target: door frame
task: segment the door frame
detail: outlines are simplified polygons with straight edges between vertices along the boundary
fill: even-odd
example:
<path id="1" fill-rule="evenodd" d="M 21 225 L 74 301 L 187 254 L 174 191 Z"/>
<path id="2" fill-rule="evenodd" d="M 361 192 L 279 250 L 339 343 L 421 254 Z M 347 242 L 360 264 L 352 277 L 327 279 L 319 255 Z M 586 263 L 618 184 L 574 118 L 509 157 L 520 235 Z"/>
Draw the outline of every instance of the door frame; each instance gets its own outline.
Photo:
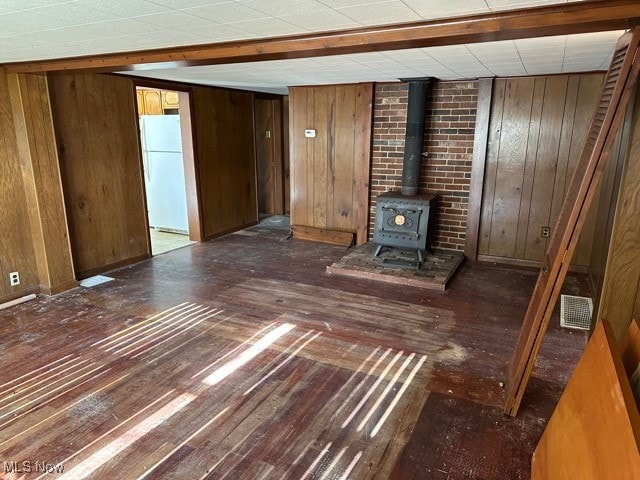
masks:
<path id="1" fill-rule="evenodd" d="M 284 95 L 262 93 L 256 92 L 254 95 L 254 130 L 257 136 L 254 140 L 256 153 L 256 194 L 259 199 L 257 176 L 258 174 L 257 137 L 258 133 L 255 114 L 256 110 L 255 105 L 256 101 L 270 101 L 274 132 L 272 146 L 274 162 L 273 169 L 273 176 L 274 214 L 279 215 L 285 215 L 285 181 L 284 174 L 285 170 L 284 135 Z"/>
<path id="2" fill-rule="evenodd" d="M 205 241 L 199 173 L 199 160 L 197 154 L 197 140 L 194 127 L 195 123 L 195 109 L 193 89 L 190 85 L 166 81 L 133 77 L 133 84 L 134 92 L 139 88 L 150 88 L 174 91 L 179 94 L 179 111 L 183 152 L 183 162 L 185 174 L 185 180 L 189 234 L 189 240 L 200 243 Z M 142 163 L 142 150 L 139 133 L 138 132 L 140 156 Z M 136 102 L 135 111 L 139 119 L 137 101 Z M 145 210 L 146 208 L 146 189 L 143 183 L 145 198 Z"/>

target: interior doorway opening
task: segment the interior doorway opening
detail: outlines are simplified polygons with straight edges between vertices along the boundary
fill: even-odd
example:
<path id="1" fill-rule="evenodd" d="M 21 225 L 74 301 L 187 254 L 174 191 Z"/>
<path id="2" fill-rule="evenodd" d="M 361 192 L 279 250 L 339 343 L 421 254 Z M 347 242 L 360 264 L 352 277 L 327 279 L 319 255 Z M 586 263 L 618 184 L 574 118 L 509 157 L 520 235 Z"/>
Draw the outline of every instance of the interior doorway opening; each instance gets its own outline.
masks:
<path id="1" fill-rule="evenodd" d="M 187 195 L 187 184 L 185 176 L 185 155 L 183 141 L 184 127 L 181 123 L 181 107 L 181 100 L 188 99 L 188 95 L 182 95 L 174 91 L 141 87 L 137 87 L 138 118 L 140 133 L 147 212 L 150 238 L 151 252 L 154 256 L 196 243 L 195 239 L 190 239 L 190 231 Z"/>
<path id="2" fill-rule="evenodd" d="M 257 199 L 259 218 L 262 223 L 270 223 L 284 228 L 289 226 L 290 201 L 289 187 L 288 96 L 265 94 L 256 94 L 254 101 L 256 143 L 255 147 L 256 155 Z"/>

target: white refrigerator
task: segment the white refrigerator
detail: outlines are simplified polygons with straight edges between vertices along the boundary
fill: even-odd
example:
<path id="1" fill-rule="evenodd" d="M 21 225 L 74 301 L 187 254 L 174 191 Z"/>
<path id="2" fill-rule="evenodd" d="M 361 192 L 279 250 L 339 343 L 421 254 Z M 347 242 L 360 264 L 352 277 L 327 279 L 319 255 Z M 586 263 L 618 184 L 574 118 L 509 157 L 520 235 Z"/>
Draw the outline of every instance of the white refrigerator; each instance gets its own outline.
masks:
<path id="1" fill-rule="evenodd" d="M 179 115 L 144 115 L 140 117 L 141 141 L 149 222 L 150 227 L 166 231 L 184 233 L 188 233 L 188 220 L 185 181 Z"/>

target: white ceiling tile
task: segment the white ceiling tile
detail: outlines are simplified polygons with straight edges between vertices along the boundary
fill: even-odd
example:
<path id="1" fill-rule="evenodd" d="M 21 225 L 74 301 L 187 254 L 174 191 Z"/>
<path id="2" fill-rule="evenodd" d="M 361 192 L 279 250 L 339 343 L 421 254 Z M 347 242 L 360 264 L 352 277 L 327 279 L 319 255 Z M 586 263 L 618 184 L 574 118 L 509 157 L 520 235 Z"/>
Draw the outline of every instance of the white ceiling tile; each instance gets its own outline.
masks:
<path id="1" fill-rule="evenodd" d="M 31 12 L 60 20 L 65 20 L 67 25 L 72 25 L 92 23 L 118 19 L 120 17 L 116 15 L 79 4 L 75 3 L 52 5 L 31 10 Z"/>
<path id="2" fill-rule="evenodd" d="M 354 20 L 339 12 L 334 10 L 325 10 L 309 13 L 307 12 L 281 16 L 281 19 L 310 31 L 324 31 L 341 29 L 360 26 L 360 24 Z"/>
<path id="3" fill-rule="evenodd" d="M 168 7 L 160 5 L 156 2 L 144 0 L 78 0 L 78 4 L 83 5 L 87 7 L 117 15 L 121 17 L 132 17 L 157 13 L 166 12 L 170 10 Z"/>
<path id="4" fill-rule="evenodd" d="M 173 11 L 169 12 L 159 13 L 141 16 L 134 18 L 138 21 L 158 26 L 172 28 L 179 28 L 183 27 L 188 28 L 192 27 L 196 28 L 204 26 L 212 26 L 216 24 L 215 22 L 195 16 L 179 11 Z"/>
<path id="5" fill-rule="evenodd" d="M 387 2 L 389 0 L 321 0 L 324 4 L 332 8 L 350 7 L 355 6 L 359 6 L 369 8 L 376 8 L 374 7 L 370 7 L 374 4 Z"/>
<path id="6" fill-rule="evenodd" d="M 69 23 L 64 21 L 60 22 L 52 18 L 29 11 L 13 13 L 0 15 L 0 37 L 15 35 L 19 34 L 36 33 L 47 29 L 54 28 L 60 23 L 64 25 Z"/>
<path id="7" fill-rule="evenodd" d="M 484 0 L 448 0 L 444 1 L 440 0 L 403 0 L 405 4 L 411 8 L 419 15 L 426 20 L 438 18 L 449 17 L 464 16 L 468 15 L 488 12 L 489 10 Z"/>
<path id="8" fill-rule="evenodd" d="M 18 35 L 13 36 L 5 37 L 0 37 L 0 51 L 3 51 L 3 57 L 6 50 L 24 49 L 26 44 L 30 46 L 26 48 L 32 49 L 32 41 L 26 36 Z"/>
<path id="9" fill-rule="evenodd" d="M 203 43 L 212 43 L 251 38 L 254 38 L 258 35 L 248 33 L 247 31 L 238 29 L 233 26 L 217 24 L 213 24 L 209 25 L 203 25 L 196 27 L 181 27 L 180 30 L 189 33 L 200 36 L 204 41 Z"/>
<path id="10" fill-rule="evenodd" d="M 571 35 L 567 37 L 567 46 L 576 45 L 611 43 L 615 44 L 617 40 L 625 31 L 606 31 L 604 32 L 597 32 L 582 34 Z"/>
<path id="11" fill-rule="evenodd" d="M 259 11 L 234 2 L 231 2 L 186 9 L 186 13 L 213 21 L 218 23 L 225 24 L 243 21 L 260 19 L 269 17 L 269 15 Z"/>
<path id="12" fill-rule="evenodd" d="M 353 61 L 361 63 L 385 62 L 389 61 L 389 57 L 383 53 L 379 52 L 369 52 L 365 53 L 359 53 L 346 55 L 343 57 L 346 57 Z"/>
<path id="13" fill-rule="evenodd" d="M 487 0 L 488 6 L 493 10 L 497 10 L 512 9 L 532 7 L 550 5 L 556 4 L 567 3 L 567 0 Z"/>
<path id="14" fill-rule="evenodd" d="M 174 9 L 183 9 L 213 5 L 227 3 L 232 3 L 232 0 L 149 0 L 156 4 Z"/>
<path id="15" fill-rule="evenodd" d="M 278 36 L 302 33 L 306 33 L 307 30 L 289 23 L 277 18 L 268 18 L 248 20 L 239 22 L 235 22 L 229 25 L 247 32 L 261 36 Z"/>
<path id="16" fill-rule="evenodd" d="M 531 50 L 535 50 L 543 48 L 564 48 L 566 43 L 567 35 L 560 35 L 562 36 L 541 37 L 537 38 L 521 39 L 515 40 L 515 44 L 520 51 Z"/>
<path id="17" fill-rule="evenodd" d="M 248 7 L 270 15 L 278 17 L 298 13 L 311 13 L 330 9 L 326 5 L 317 0 L 236 0 L 240 3 Z"/>
<path id="18" fill-rule="evenodd" d="M 391 0 L 373 5 L 369 7 L 356 6 L 339 8 L 338 11 L 346 15 L 352 19 L 365 25 L 374 25 L 395 23 L 417 21 L 422 18 L 410 8 L 399 0 Z"/>
<path id="19" fill-rule="evenodd" d="M 45 6 L 67 3 L 71 3 L 75 0 L 27 0 L 29 1 L 21 0 L 0 0 L 0 14 L 6 13 L 23 11 Z"/>
<path id="20" fill-rule="evenodd" d="M 388 57 L 399 61 L 404 60 L 410 60 L 423 59 L 429 55 L 420 49 L 408 49 L 406 50 L 397 50 L 387 51 L 383 53 Z"/>
<path id="21" fill-rule="evenodd" d="M 505 41 L 501 41 L 482 43 L 476 43 L 468 45 L 468 49 L 473 53 L 477 55 L 484 54 L 491 55 L 500 54 L 505 52 L 509 52 L 517 54 L 517 50 L 514 41 L 510 40 Z"/>

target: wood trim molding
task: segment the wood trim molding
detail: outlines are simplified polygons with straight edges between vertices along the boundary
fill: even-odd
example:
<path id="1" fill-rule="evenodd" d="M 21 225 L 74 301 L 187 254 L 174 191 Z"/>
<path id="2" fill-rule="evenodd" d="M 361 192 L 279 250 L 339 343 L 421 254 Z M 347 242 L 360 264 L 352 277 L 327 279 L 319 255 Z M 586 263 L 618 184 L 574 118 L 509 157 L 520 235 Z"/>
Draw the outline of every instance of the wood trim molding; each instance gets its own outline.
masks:
<path id="1" fill-rule="evenodd" d="M 196 142 L 194 126 L 195 120 L 194 121 L 193 94 L 189 91 L 178 91 L 180 109 L 179 110 L 185 181 L 186 192 L 187 196 L 187 205 L 189 236 L 191 241 L 201 242 L 204 241 L 203 215 L 201 205 L 201 198 L 198 171 L 198 158 L 196 154 Z"/>
<path id="2" fill-rule="evenodd" d="M 144 219 L 146 230 L 146 252 L 150 259 L 152 255 L 152 250 L 151 235 L 149 221 L 147 197 L 146 186 L 144 176 L 144 164 L 140 126 L 140 116 L 136 94 L 137 90 L 137 85 L 131 80 L 130 86 L 132 94 L 132 98 L 136 124 L 136 132 L 135 132 L 139 158 L 139 184 L 143 194 L 142 196 L 144 213 Z M 81 278 L 79 274 L 77 278 Z"/>
<path id="3" fill-rule="evenodd" d="M 41 287 L 37 286 L 17 291 L 0 297 L 0 305 L 7 303 L 12 301 L 32 294 L 36 294 L 41 293 Z"/>
<path id="4" fill-rule="evenodd" d="M 76 280 L 72 280 L 61 284 L 49 287 L 50 286 L 40 286 L 40 293 L 47 295 L 56 295 L 61 293 L 72 289 L 78 287 L 79 282 Z"/>
<path id="5" fill-rule="evenodd" d="M 542 265 L 541 261 L 521 259 L 488 255 L 477 255 L 477 261 L 480 262 L 493 263 L 505 265 L 530 268 L 539 270 Z M 588 272 L 588 267 L 583 265 L 569 265 L 568 271 L 576 273 L 587 274 Z"/>
<path id="6" fill-rule="evenodd" d="M 485 171 L 485 167 L 488 144 L 493 85 L 493 78 L 483 78 L 478 80 L 478 95 L 471 176 L 464 252 L 466 257 L 474 262 L 477 258 L 481 211 Z"/>
<path id="7" fill-rule="evenodd" d="M 637 0 L 592 0 L 564 4 L 418 22 L 280 37 L 148 50 L 35 61 L 6 63 L 3 67 L 10 73 L 28 73 L 73 70 L 104 72 L 221 64 L 310 57 L 459 44 L 625 29 L 635 25 L 640 19 L 640 9 Z"/>
<path id="8" fill-rule="evenodd" d="M 354 194 L 357 204 L 355 211 L 356 219 L 356 244 L 361 245 L 366 243 L 368 239 L 370 205 L 371 163 L 371 147 L 373 140 L 373 101 L 374 87 L 372 83 L 362 84 L 362 90 L 358 93 L 356 102 L 360 104 L 360 108 L 356 108 L 356 140 L 354 160 L 354 175 L 355 187 Z"/>
<path id="9" fill-rule="evenodd" d="M 110 271 L 117 270 L 124 267 L 143 261 L 147 260 L 151 258 L 151 254 L 146 253 L 126 259 L 106 265 L 90 269 L 77 273 L 77 276 L 80 280 L 100 274 Z"/>
<path id="10" fill-rule="evenodd" d="M 297 239 L 305 240 L 343 246 L 348 248 L 354 244 L 354 233 L 322 228 L 317 228 L 305 226 L 300 226 L 292 225 L 291 230 L 292 236 Z"/>
<path id="11" fill-rule="evenodd" d="M 251 227 L 259 224 L 259 221 L 252 221 L 247 223 L 240 225 L 206 236 L 205 241 L 209 241 L 229 234 Z"/>

